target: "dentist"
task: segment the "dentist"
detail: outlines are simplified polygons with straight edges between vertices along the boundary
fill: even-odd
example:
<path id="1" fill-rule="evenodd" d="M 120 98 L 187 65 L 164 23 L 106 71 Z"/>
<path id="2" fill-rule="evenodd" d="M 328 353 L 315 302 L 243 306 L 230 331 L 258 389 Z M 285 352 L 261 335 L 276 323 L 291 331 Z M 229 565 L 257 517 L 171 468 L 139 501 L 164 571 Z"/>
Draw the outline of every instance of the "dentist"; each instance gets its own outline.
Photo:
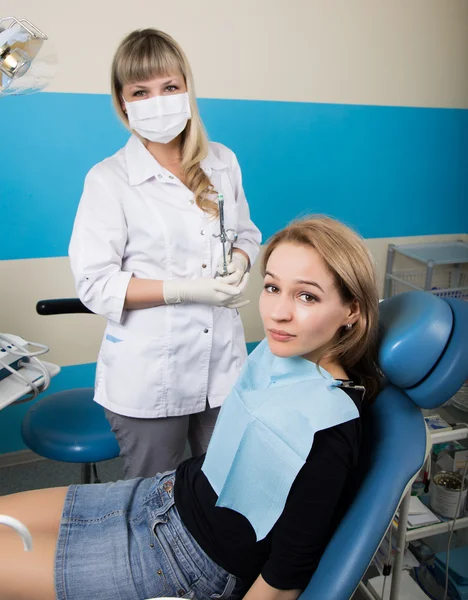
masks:
<path id="1" fill-rule="evenodd" d="M 125 478 L 147 477 L 173 469 L 182 461 L 187 438 L 194 456 L 205 453 L 220 407 L 238 375 L 246 357 L 244 331 L 237 308 L 246 303 L 242 299 L 250 268 L 257 256 L 262 235 L 250 219 L 249 208 L 243 191 L 240 167 L 233 152 L 221 144 L 208 142 L 198 111 L 190 65 L 180 46 L 168 35 L 152 28 L 130 33 L 117 48 L 112 67 L 112 96 L 117 113 L 133 134 L 124 148 L 91 169 L 86 178 L 68 250 L 79 298 L 93 312 L 107 317 L 107 325 L 97 361 L 95 401 L 103 406 L 120 446 Z M 238 233 L 227 276 L 221 277 L 222 246 L 219 239 L 218 193 L 223 195 L 225 226 Z"/>

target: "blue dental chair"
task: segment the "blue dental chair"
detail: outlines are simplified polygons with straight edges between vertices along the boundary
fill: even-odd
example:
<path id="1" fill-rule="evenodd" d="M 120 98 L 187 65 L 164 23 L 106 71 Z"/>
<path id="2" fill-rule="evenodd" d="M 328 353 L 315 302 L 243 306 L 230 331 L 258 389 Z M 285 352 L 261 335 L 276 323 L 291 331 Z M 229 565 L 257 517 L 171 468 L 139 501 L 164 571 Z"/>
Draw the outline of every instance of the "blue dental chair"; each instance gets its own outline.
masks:
<path id="1" fill-rule="evenodd" d="M 423 465 L 430 449 L 430 443 L 420 408 L 434 409 L 446 402 L 468 378 L 468 302 L 449 298 L 441 298 L 426 292 L 413 291 L 395 296 L 380 303 L 380 335 L 379 364 L 388 382 L 374 403 L 363 416 L 363 436 L 358 473 L 353 485 L 353 499 L 330 541 L 308 586 L 301 596 L 301 600 L 350 600 L 372 560 L 400 503 Z M 398 598 L 398 583 L 392 584 L 391 597 Z"/>
<path id="2" fill-rule="evenodd" d="M 468 377 L 468 303 L 450 298 L 440 298 L 427 292 L 414 291 L 395 296 L 380 303 L 380 340 L 379 363 L 388 383 L 363 416 L 363 437 L 358 471 L 352 485 L 353 498 L 325 550 L 318 566 L 308 586 L 301 595 L 301 600 L 348 600 L 352 597 L 374 556 L 399 505 L 425 461 L 430 448 L 430 442 L 420 408 L 435 408 L 446 402 L 461 386 Z M 250 351 L 256 344 L 249 344 Z"/>
<path id="3" fill-rule="evenodd" d="M 94 471 L 94 481 L 98 482 L 96 463 L 119 457 L 119 447 L 117 441 L 105 416 L 104 409 L 93 400 L 94 388 L 78 388 L 54 393 L 39 399 L 27 412 L 22 423 L 22 437 L 27 447 L 39 455 L 52 460 L 81 464 L 81 483 L 91 483 Z M 44 315 L 91 313 L 77 298 L 44 300 L 37 303 L 36 309 L 39 314 Z"/>

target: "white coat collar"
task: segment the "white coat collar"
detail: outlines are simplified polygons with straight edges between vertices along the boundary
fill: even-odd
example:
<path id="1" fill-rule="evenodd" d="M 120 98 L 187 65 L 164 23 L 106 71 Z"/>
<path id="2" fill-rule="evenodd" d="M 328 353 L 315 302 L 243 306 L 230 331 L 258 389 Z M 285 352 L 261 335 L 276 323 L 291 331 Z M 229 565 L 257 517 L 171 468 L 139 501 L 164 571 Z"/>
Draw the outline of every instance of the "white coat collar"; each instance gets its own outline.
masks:
<path id="1" fill-rule="evenodd" d="M 127 143 L 125 147 L 125 158 L 130 185 L 138 185 L 151 178 L 154 177 L 161 181 L 165 181 L 176 178 L 167 175 L 167 170 L 163 168 L 145 147 L 141 140 L 136 135 L 132 135 Z M 227 165 L 215 155 L 213 149 L 210 144 L 207 157 L 201 161 L 200 166 L 209 177 L 213 170 L 219 170 L 227 168 Z"/>
<path id="2" fill-rule="evenodd" d="M 229 166 L 219 158 L 216 155 L 210 143 L 209 147 L 207 157 L 200 162 L 200 165 L 207 175 L 211 175 L 211 170 L 220 170 L 225 169 Z"/>

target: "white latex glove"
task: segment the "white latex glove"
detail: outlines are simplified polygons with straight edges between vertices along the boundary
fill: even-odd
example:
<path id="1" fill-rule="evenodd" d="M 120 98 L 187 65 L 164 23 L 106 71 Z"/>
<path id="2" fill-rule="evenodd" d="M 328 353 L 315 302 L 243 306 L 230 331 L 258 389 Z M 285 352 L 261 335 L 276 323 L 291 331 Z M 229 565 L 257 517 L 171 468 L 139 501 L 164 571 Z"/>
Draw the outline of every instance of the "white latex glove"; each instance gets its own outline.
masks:
<path id="1" fill-rule="evenodd" d="M 245 273 L 242 279 L 237 288 L 242 290 L 241 295 L 233 301 L 226 305 L 227 308 L 236 309 L 245 306 L 249 304 L 250 300 L 241 300 L 249 279 L 249 273 Z M 228 277 L 221 278 L 221 281 L 225 281 L 230 276 L 226 276 Z"/>
<path id="2" fill-rule="evenodd" d="M 243 281 L 237 286 L 233 285 L 237 277 L 234 274 L 223 278 L 202 278 L 191 280 L 164 280 L 163 285 L 163 295 L 166 304 L 174 304 L 184 302 L 194 302 L 212 305 L 220 307 L 237 308 L 243 305 L 249 301 L 240 301 L 241 297 L 247 284 L 248 278 Z"/>
<path id="3" fill-rule="evenodd" d="M 245 256 L 240 252 L 233 251 L 232 259 L 228 254 L 227 259 L 227 276 L 236 274 L 236 278 L 233 282 L 234 285 L 239 285 L 242 279 L 248 268 L 249 262 Z M 222 256 L 218 263 L 217 268 L 218 277 L 223 277 L 223 279 L 227 279 L 223 275 L 223 259 Z"/>

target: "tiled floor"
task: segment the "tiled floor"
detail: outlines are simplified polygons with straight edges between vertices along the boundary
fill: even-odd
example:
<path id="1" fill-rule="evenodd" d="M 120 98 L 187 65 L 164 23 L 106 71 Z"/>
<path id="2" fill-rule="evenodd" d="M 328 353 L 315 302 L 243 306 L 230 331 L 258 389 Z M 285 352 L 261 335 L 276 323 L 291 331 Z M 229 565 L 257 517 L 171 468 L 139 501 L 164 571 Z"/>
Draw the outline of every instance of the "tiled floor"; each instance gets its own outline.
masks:
<path id="1" fill-rule="evenodd" d="M 35 462 L 9 467 L 4 467 L 0 468 L 0 495 L 4 495 L 16 492 L 42 488 L 64 486 L 76 483 L 80 483 L 81 471 L 80 465 L 59 462 L 47 460 L 40 460 Z M 101 482 L 115 481 L 122 478 L 122 464 L 121 459 L 114 459 L 114 460 L 103 462 L 98 465 L 98 474 Z"/>

